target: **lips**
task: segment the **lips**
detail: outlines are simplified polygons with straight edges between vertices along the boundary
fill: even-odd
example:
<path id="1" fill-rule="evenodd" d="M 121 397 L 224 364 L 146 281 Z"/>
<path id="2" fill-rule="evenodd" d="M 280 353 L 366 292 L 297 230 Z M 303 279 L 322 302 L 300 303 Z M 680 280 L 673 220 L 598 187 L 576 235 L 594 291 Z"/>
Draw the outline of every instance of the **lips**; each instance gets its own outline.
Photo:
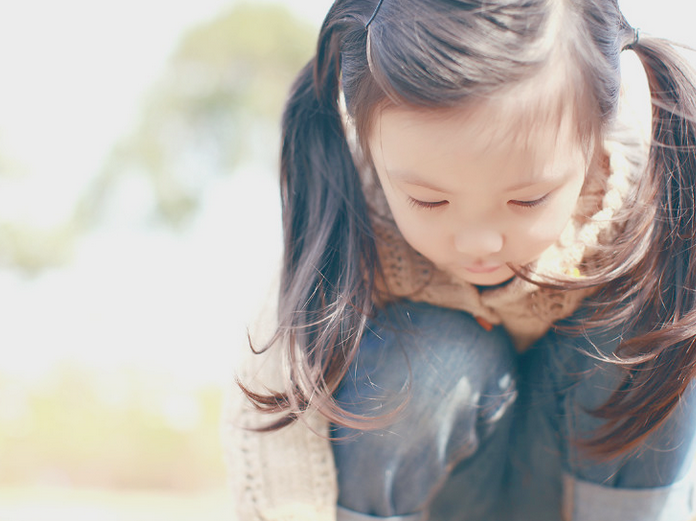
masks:
<path id="1" fill-rule="evenodd" d="M 471 273 L 478 274 L 485 274 L 494 272 L 498 270 L 503 265 L 499 264 L 494 265 L 478 265 L 462 266 L 465 270 Z"/>

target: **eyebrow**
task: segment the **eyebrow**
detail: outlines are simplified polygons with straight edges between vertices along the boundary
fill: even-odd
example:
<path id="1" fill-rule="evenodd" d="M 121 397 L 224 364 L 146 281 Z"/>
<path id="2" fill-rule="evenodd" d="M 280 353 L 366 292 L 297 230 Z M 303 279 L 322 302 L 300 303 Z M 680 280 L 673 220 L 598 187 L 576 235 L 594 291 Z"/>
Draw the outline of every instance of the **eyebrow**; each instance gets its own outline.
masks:
<path id="1" fill-rule="evenodd" d="M 425 188 L 446 194 L 451 192 L 441 187 L 437 186 L 409 171 L 393 170 L 387 170 L 386 173 L 391 179 L 408 184 Z M 542 178 L 532 181 L 525 181 L 506 188 L 501 191 L 505 192 L 513 192 L 539 185 L 551 184 L 563 181 L 570 175 L 571 170 L 569 169 L 561 175 L 552 177 Z"/>

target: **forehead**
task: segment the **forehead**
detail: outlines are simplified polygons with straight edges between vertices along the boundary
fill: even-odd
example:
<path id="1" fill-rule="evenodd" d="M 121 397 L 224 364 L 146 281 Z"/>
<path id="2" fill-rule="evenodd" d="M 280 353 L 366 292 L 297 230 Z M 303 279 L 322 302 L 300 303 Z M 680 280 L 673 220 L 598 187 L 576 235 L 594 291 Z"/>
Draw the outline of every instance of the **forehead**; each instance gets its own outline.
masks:
<path id="1" fill-rule="evenodd" d="M 446 179 L 448 173 L 455 175 L 463 170 L 478 170 L 482 172 L 513 172 L 523 180 L 533 181 L 536 176 L 542 176 L 568 161 L 587 158 L 588 154 L 582 142 L 573 113 L 567 106 L 548 107 L 524 97 L 512 94 L 473 105 L 428 111 L 402 107 L 385 107 L 377 116 L 369 140 L 370 153 L 386 170 L 429 175 L 434 172 Z"/>

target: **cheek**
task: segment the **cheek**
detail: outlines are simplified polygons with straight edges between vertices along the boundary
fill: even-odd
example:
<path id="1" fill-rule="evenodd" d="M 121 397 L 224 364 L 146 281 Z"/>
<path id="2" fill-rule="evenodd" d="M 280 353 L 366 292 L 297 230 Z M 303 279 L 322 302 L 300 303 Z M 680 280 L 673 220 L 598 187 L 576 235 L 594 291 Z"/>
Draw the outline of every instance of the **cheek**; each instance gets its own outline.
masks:
<path id="1" fill-rule="evenodd" d="M 429 244 L 437 241 L 437 232 L 433 233 L 433 226 L 428 226 L 427 219 L 419 218 L 418 213 L 409 207 L 407 203 L 398 205 L 390 205 L 394 219 L 401 233 L 406 241 L 415 249 L 420 251 Z"/>
<path id="2" fill-rule="evenodd" d="M 394 220 L 400 232 L 408 244 L 417 251 L 427 257 L 432 257 L 442 246 L 446 241 L 445 227 L 434 225 L 433 220 L 434 216 L 428 214 L 428 210 L 417 210 L 412 208 L 404 198 L 384 190 Z"/>
<path id="3" fill-rule="evenodd" d="M 531 247 L 537 248 L 541 246 L 545 247 L 550 245 L 558 239 L 566 225 L 568 218 L 562 219 L 540 219 L 532 225 L 521 229 L 516 235 L 521 239 L 523 244 L 527 244 Z"/>
<path id="4" fill-rule="evenodd" d="M 568 222 L 574 213 L 578 198 L 579 190 L 574 188 L 558 196 L 533 222 L 521 227 L 518 231 L 517 235 L 529 244 L 530 247 L 541 248 L 545 248 L 556 242 L 564 230 Z"/>

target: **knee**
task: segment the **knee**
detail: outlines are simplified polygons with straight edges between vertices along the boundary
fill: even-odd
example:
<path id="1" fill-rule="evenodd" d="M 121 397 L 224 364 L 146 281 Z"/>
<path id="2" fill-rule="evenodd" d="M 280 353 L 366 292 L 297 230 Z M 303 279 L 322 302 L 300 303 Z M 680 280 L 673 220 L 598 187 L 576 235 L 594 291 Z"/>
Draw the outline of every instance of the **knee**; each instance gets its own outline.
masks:
<path id="1" fill-rule="evenodd" d="M 423 443 L 413 433 L 418 432 L 427 437 L 443 438 L 442 429 L 447 430 L 451 439 L 457 432 L 465 434 L 471 444 L 488 434 L 511 406 L 517 395 L 516 386 L 515 353 L 509 338 L 501 327 L 486 332 L 469 313 L 422 304 L 402 303 L 385 308 L 374 320 L 362 341 L 359 354 L 336 396 L 337 400 L 352 413 L 363 415 L 382 414 L 402 403 L 403 410 L 395 424 L 389 427 L 390 431 L 396 428 L 410 434 L 403 437 L 403 443 Z"/>

